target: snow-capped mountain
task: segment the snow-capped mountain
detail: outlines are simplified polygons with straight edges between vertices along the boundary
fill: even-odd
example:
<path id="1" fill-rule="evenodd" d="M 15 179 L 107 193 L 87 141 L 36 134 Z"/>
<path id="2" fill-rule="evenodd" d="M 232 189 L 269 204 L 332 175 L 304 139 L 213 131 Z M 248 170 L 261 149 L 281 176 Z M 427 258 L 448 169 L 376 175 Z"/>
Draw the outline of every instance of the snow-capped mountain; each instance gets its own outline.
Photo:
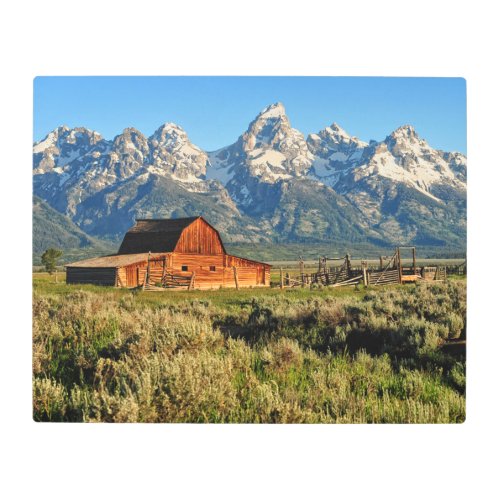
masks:
<path id="1" fill-rule="evenodd" d="M 395 203 L 399 207 L 404 201 L 399 199 L 402 188 L 413 195 L 412 200 L 417 195 L 424 196 L 421 203 L 424 207 L 414 208 L 415 216 L 428 210 L 432 205 L 447 211 L 446 202 L 455 201 L 459 203 L 459 208 L 463 208 L 465 226 L 465 206 L 464 202 L 466 190 L 465 176 L 466 158 L 458 153 L 452 154 L 453 162 L 445 160 L 447 153 L 431 148 L 424 139 L 419 138 L 413 127 L 406 125 L 394 131 L 381 142 L 373 142 L 364 149 L 360 158 L 341 173 L 333 185 L 335 189 L 346 197 L 349 201 L 362 210 L 372 226 L 376 224 L 385 224 L 390 230 L 381 232 L 387 237 L 392 229 L 404 233 L 393 220 Z M 418 228 L 416 224 L 411 230 L 415 235 Z"/>
<path id="2" fill-rule="evenodd" d="M 205 178 L 208 161 L 208 155 L 198 147 L 191 143 L 185 131 L 179 126 L 173 123 L 166 123 L 153 134 L 149 141 L 151 148 L 148 171 L 162 175 L 169 174 L 172 178 L 185 184 L 198 183 Z"/>
<path id="3" fill-rule="evenodd" d="M 443 152 L 435 150 L 429 146 L 425 140 L 420 139 L 412 126 L 408 125 L 399 128 L 387 137 L 382 144 L 386 144 L 386 151 L 382 145 L 377 152 L 371 159 L 369 163 L 378 174 L 393 180 L 404 182 L 432 198 L 432 189 L 434 185 L 446 184 L 458 190 L 466 190 L 465 180 L 459 179 L 452 168 L 444 158 Z M 465 167 L 465 156 L 460 160 L 458 156 L 454 157 Z"/>
<path id="4" fill-rule="evenodd" d="M 137 217 L 172 217 L 202 213 L 215 223 L 230 241 L 267 241 L 328 240 L 444 244 L 465 244 L 466 157 L 460 153 L 435 150 L 408 125 L 398 128 L 383 140 L 366 142 L 350 135 L 335 123 L 306 138 L 301 132 L 293 128 L 281 102 L 265 107 L 233 144 L 213 152 L 207 152 L 191 142 L 187 134 L 178 124 L 165 123 L 149 137 L 130 127 L 111 141 L 88 129 L 59 127 L 33 146 L 34 192 L 91 235 L 118 239 Z"/>
<path id="5" fill-rule="evenodd" d="M 337 125 L 333 124 L 317 134 L 311 134 L 308 138 L 308 144 L 311 151 L 316 156 L 311 173 L 323 182 L 344 193 L 349 191 L 358 180 L 368 177 L 380 177 L 405 184 L 432 198 L 437 199 L 432 193 L 432 186 L 444 184 L 465 192 L 466 158 L 459 153 L 447 153 L 431 148 L 425 140 L 419 138 L 413 127 L 409 125 L 402 126 L 390 134 L 384 141 L 378 142 L 373 141 L 369 144 L 349 135 Z"/>
<path id="6" fill-rule="evenodd" d="M 110 238 L 119 237 L 134 221 L 135 217 L 178 217 L 195 213 L 214 213 L 215 220 L 223 227 L 235 232 L 235 239 L 246 237 L 255 238 L 257 228 L 240 213 L 234 202 L 219 182 L 206 179 L 207 153 L 191 143 L 185 131 L 178 125 L 168 123 L 160 127 L 149 139 L 135 128 L 127 128 L 112 141 L 107 141 L 94 132 L 81 128 L 71 130 L 65 127 L 58 128 L 34 146 L 34 192 L 57 210 L 71 218 L 77 225 L 90 234 Z M 249 229 L 236 230 L 243 219 Z"/>
<path id="7" fill-rule="evenodd" d="M 277 182 L 303 176 L 308 172 L 314 159 L 301 132 L 292 128 L 282 103 L 276 103 L 265 108 L 250 124 L 246 132 L 242 134 L 234 144 L 209 154 L 210 165 L 206 177 L 219 180 L 227 189 L 233 199 L 248 212 L 255 214 L 265 211 L 270 197 L 275 197 L 275 186 Z"/>
<path id="8" fill-rule="evenodd" d="M 264 183 L 273 183 L 277 180 L 300 176 L 308 171 L 314 159 L 308 148 L 302 133 L 291 127 L 289 120 L 285 113 L 285 108 L 280 102 L 265 108 L 250 124 L 246 132 L 239 137 L 236 143 L 210 154 L 210 158 L 212 169 L 208 172 L 209 177 L 216 178 L 227 184 L 228 180 L 233 178 L 236 170 L 240 170 Z"/>
<path id="9" fill-rule="evenodd" d="M 91 149 L 103 140 L 99 133 L 81 127 L 70 129 L 66 126 L 61 126 L 48 134 L 45 139 L 35 144 L 33 148 L 34 168 L 36 173 L 44 173 L 49 172 L 53 169 L 60 168 L 69 164 L 75 159 L 81 156 Z"/>
<path id="10" fill-rule="evenodd" d="M 307 141 L 309 149 L 314 156 L 314 160 L 310 175 L 316 178 L 327 185 L 334 186 L 338 181 L 342 173 L 354 166 L 358 165 L 368 144 L 355 137 L 351 136 L 337 124 L 333 123 L 332 125 L 322 130 L 317 134 L 309 134 Z"/>

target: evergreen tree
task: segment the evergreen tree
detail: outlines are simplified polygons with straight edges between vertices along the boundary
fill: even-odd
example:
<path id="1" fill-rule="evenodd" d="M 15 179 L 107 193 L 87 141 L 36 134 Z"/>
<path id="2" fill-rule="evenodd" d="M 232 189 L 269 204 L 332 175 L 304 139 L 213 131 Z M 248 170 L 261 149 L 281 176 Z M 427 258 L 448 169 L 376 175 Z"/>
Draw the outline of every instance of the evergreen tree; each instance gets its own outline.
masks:
<path id="1" fill-rule="evenodd" d="M 47 272 L 51 275 L 55 272 L 55 280 L 57 283 L 57 263 L 58 259 L 60 259 L 63 254 L 61 250 L 53 248 L 49 248 L 41 255 L 41 260 L 44 265 Z"/>

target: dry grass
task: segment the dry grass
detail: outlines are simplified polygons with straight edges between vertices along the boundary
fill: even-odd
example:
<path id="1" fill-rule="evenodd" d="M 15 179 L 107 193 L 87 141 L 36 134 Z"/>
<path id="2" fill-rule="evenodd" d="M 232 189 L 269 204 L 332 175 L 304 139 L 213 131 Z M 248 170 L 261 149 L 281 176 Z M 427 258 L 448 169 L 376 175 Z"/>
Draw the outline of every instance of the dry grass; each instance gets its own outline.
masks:
<path id="1" fill-rule="evenodd" d="M 465 334 L 465 282 L 451 282 L 442 285 L 401 287 L 358 294 L 333 295 L 328 292 L 281 294 L 246 293 L 213 296 L 209 293 L 177 297 L 171 300 L 163 294 L 156 300 L 127 292 L 61 289 L 59 285 L 35 287 L 33 306 L 33 404 L 35 421 L 124 422 L 462 422 L 465 418 L 465 361 L 462 356 L 444 354 L 440 348 L 447 339 Z"/>

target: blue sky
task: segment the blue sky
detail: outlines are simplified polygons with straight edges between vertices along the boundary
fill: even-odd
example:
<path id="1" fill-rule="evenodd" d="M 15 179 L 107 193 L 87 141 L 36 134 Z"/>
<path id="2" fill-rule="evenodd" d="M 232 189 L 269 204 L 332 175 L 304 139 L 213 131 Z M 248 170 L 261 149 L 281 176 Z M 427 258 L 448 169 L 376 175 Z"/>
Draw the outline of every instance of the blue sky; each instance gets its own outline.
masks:
<path id="1" fill-rule="evenodd" d="M 402 124 L 410 124 L 435 148 L 466 153 L 466 80 L 456 78 L 322 77 L 37 77 L 34 81 L 34 141 L 39 140 L 56 127 L 65 124 L 71 127 L 84 126 L 99 132 L 107 139 L 111 139 L 127 127 L 135 127 L 149 137 L 164 122 L 175 122 L 186 130 L 192 142 L 209 151 L 231 144 L 246 130 L 250 121 L 267 105 L 279 101 L 284 104 L 292 125 L 305 134 L 314 133 L 335 121 L 349 133 L 367 141 L 371 139 L 380 140 Z"/>

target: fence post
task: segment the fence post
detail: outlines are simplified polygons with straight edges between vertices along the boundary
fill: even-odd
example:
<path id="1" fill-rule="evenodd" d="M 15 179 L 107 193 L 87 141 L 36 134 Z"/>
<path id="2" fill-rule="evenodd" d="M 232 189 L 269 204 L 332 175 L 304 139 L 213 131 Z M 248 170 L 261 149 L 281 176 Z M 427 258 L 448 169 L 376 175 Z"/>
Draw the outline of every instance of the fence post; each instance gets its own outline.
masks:
<path id="1" fill-rule="evenodd" d="M 280 267 L 280 288 L 282 289 L 284 288 L 283 275 L 283 269 L 284 268 Z"/>
<path id="2" fill-rule="evenodd" d="M 238 275 L 236 266 L 233 266 L 233 271 L 235 283 L 236 289 L 239 290 L 239 286 Z"/>
<path id="3" fill-rule="evenodd" d="M 399 284 L 402 284 L 402 278 L 403 274 L 402 269 L 402 265 L 401 258 L 400 249 L 398 246 L 397 251 L 397 258 L 399 273 Z"/>
<path id="4" fill-rule="evenodd" d="M 365 287 L 368 285 L 367 278 L 367 264 L 364 260 L 362 263 L 363 281 L 363 283 Z"/>
<path id="5" fill-rule="evenodd" d="M 149 251 L 148 256 L 147 266 L 143 284 L 143 291 L 149 283 L 150 265 L 151 251 Z"/>
<path id="6" fill-rule="evenodd" d="M 188 287 L 188 291 L 190 291 L 194 289 L 195 275 L 195 271 L 193 271 L 191 277 L 190 282 Z"/>

